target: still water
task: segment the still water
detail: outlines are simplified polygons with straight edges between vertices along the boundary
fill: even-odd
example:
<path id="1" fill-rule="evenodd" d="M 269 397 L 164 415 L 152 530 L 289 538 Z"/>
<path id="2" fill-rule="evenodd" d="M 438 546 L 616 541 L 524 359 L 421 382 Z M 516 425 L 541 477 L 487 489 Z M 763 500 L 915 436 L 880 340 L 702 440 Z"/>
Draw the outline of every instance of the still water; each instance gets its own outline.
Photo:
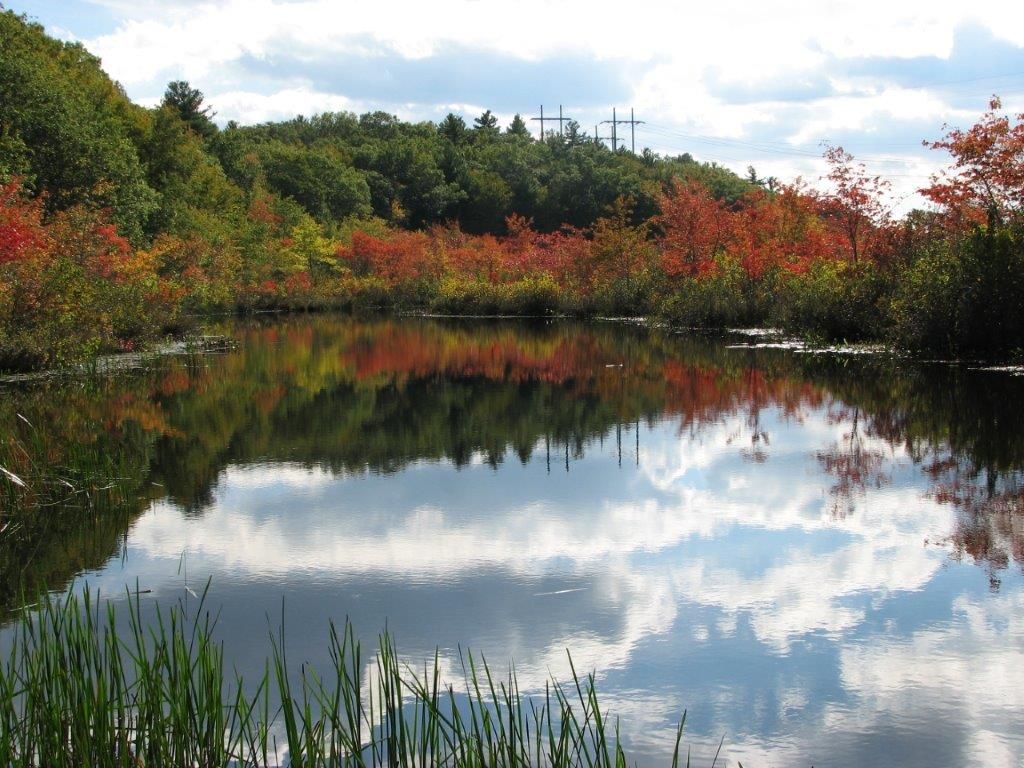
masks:
<path id="1" fill-rule="evenodd" d="M 283 613 L 291 658 L 326 667 L 328 621 L 350 619 L 368 643 L 387 625 L 406 659 L 417 666 L 437 648 L 452 680 L 460 680 L 459 648 L 483 652 L 499 670 L 513 659 L 523 693 L 541 691 L 547 677 L 568 678 L 567 648 L 579 670 L 596 670 L 602 703 L 619 717 L 628 752 L 643 764 L 659 764 L 672 749 L 678 717 L 687 709 L 687 742 L 706 765 L 724 736 L 722 755 L 728 765 L 1020 765 L 1024 757 L 1024 377 L 962 366 L 909 364 L 883 355 L 809 354 L 762 343 L 757 337 L 689 338 L 611 323 L 590 325 L 314 317 L 225 326 L 235 344 L 216 352 L 172 355 L 85 381 L 6 385 L 0 393 L 0 435 L 35 443 L 53 465 L 95 479 L 108 475 L 114 500 L 90 512 L 37 514 L 0 533 L 0 608 L 9 613 L 22 587 L 93 588 L 115 598 L 137 584 L 148 601 L 189 600 L 208 583 L 230 665 L 258 676 Z"/>

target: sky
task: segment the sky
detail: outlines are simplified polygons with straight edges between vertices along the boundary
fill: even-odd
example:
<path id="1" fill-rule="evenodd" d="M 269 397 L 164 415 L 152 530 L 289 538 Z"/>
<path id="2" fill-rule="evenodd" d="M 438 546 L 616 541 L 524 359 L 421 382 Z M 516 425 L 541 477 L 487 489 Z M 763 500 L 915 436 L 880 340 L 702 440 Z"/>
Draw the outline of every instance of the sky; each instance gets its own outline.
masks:
<path id="1" fill-rule="evenodd" d="M 505 126 L 517 112 L 528 118 L 561 113 L 578 121 L 587 133 L 611 134 L 602 121 L 636 115 L 636 146 L 671 155 L 686 152 L 744 173 L 753 164 L 759 176 L 816 183 L 824 171 L 822 143 L 840 144 L 893 185 L 893 205 L 902 210 L 923 203 L 916 191 L 949 158 L 921 144 L 942 137 L 944 125 L 968 127 L 984 112 L 991 96 L 998 93 L 1009 112 L 1024 112 L 1024 3 L 1002 0 L 971 4 L 945 0 L 767 1 L 723 0 L 704 4 L 648 0 L 615 3 L 556 0 L 433 0 L 429 2 L 345 0 L 3 0 L 3 5 L 42 23 L 51 35 L 84 43 L 137 103 L 157 104 L 169 80 L 185 79 L 203 92 L 221 124 L 231 119 L 246 124 L 329 111 L 384 110 L 410 120 L 439 120 L 452 111 L 471 119 L 490 108 Z M 617 135 L 629 139 L 629 125 L 620 125 Z"/>

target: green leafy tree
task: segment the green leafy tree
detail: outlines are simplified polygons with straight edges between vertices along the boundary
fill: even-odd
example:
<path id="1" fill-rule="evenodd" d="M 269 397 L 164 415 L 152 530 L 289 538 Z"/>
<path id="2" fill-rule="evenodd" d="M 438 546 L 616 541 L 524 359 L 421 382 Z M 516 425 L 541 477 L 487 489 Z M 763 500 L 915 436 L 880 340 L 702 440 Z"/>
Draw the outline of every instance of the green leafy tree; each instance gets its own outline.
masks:
<path id="1" fill-rule="evenodd" d="M 511 206 L 513 195 L 511 188 L 500 175 L 491 171 L 473 169 L 468 174 L 468 196 L 461 210 L 461 222 L 466 231 L 475 233 L 496 232 L 503 230 L 505 220 L 512 212 Z"/>
<path id="2" fill-rule="evenodd" d="M 311 149 L 274 142 L 260 146 L 259 155 L 268 185 L 274 191 L 292 198 L 321 222 L 336 221 L 351 215 L 370 214 L 370 189 L 362 173 L 348 164 L 340 154 L 326 147 Z"/>
<path id="3" fill-rule="evenodd" d="M 372 138 L 387 140 L 396 139 L 401 133 L 401 123 L 396 116 L 382 111 L 362 114 L 359 119 L 359 126 L 362 132 Z"/>
<path id="4" fill-rule="evenodd" d="M 389 141 L 377 141 L 364 144 L 355 155 L 357 167 L 376 174 L 380 190 L 389 196 L 388 210 L 382 210 L 378 201 L 374 201 L 374 211 L 396 222 L 418 227 L 447 218 L 451 215 L 455 206 L 465 198 L 467 192 L 457 182 L 448 180 L 441 166 L 444 155 L 443 144 L 434 130 L 429 136 L 411 135 L 401 136 Z"/>
<path id="5" fill-rule="evenodd" d="M 574 120 L 569 120 L 565 125 L 564 136 L 566 143 L 570 146 L 576 146 L 585 142 L 587 138 L 585 132 L 582 131 L 579 123 Z"/>
<path id="6" fill-rule="evenodd" d="M 110 209 L 119 230 L 137 244 L 142 241 L 147 219 L 156 206 L 157 196 L 147 182 L 135 143 L 146 130 L 149 119 L 145 109 L 133 105 L 101 69 L 99 60 L 77 43 L 65 43 L 47 37 L 42 28 L 9 11 L 0 12 L 0 143 L 10 153 L 0 160 L 0 174 L 24 174 L 33 192 L 46 194 L 45 203 L 51 213 L 82 203 Z"/>

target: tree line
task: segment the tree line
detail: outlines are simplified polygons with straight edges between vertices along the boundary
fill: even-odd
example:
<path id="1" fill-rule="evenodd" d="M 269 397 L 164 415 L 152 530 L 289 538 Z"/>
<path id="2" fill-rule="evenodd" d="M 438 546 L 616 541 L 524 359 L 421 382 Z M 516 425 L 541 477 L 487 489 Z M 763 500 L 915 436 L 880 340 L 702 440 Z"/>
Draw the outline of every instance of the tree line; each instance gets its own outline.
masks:
<path id="1" fill-rule="evenodd" d="M 1017 350 L 1024 325 L 1021 231 L 1024 202 L 1024 129 L 1021 116 L 1005 116 L 997 99 L 972 129 L 949 131 L 932 146 L 950 153 L 954 164 L 924 191 L 935 205 L 896 220 L 886 210 L 886 185 L 839 147 L 828 148 L 828 190 L 748 178 L 691 157 L 613 151 L 572 124 L 563 134 L 534 138 L 519 115 L 503 128 L 489 111 L 470 121 L 452 113 L 440 122 L 406 122 L 386 113 L 329 113 L 252 126 L 217 126 L 201 92 L 186 82 L 171 82 L 158 108 L 135 106 L 82 45 L 49 39 L 42 28 L 7 10 L 0 19 L 0 367 L 26 367 L 71 361 L 108 349 L 130 349 L 203 313 L 267 308 L 404 307 L 459 313 L 656 315 L 679 325 L 708 327 L 769 322 L 793 331 L 831 339 L 883 339 L 904 347 L 945 353 L 1002 355 Z"/>

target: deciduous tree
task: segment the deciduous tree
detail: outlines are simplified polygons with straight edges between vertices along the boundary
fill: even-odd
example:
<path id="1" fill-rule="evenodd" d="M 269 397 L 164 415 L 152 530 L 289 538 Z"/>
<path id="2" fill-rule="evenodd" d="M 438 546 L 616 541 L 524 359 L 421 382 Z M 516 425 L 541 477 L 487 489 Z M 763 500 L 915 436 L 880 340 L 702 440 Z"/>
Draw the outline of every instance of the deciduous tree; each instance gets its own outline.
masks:
<path id="1" fill-rule="evenodd" d="M 891 184 L 878 175 L 870 175 L 863 163 L 855 163 L 852 155 L 839 146 L 826 148 L 824 156 L 829 165 L 829 172 L 826 177 L 832 183 L 832 190 L 822 198 L 824 212 L 834 221 L 846 239 L 852 261 L 856 264 L 869 248 L 870 240 L 874 230 L 888 222 L 889 215 L 885 200 Z"/>
<path id="2" fill-rule="evenodd" d="M 715 258 L 731 239 L 733 223 L 731 214 L 723 202 L 714 198 L 706 187 L 696 182 L 680 183 L 674 181 L 669 190 L 659 201 L 661 212 L 656 221 L 662 230 L 662 266 L 667 275 L 695 277 L 712 274 L 715 270 Z"/>
<path id="3" fill-rule="evenodd" d="M 953 159 L 953 167 L 933 177 L 930 185 L 920 191 L 941 207 L 952 225 L 960 227 L 971 224 L 981 224 L 990 218 L 996 225 L 1020 217 L 1024 212 L 1024 113 L 1016 115 L 1013 121 L 1006 115 L 1000 113 L 1002 106 L 1000 98 L 993 96 L 989 103 L 989 110 L 969 130 L 949 129 L 942 139 L 924 144 L 932 148 L 949 152 Z"/>

